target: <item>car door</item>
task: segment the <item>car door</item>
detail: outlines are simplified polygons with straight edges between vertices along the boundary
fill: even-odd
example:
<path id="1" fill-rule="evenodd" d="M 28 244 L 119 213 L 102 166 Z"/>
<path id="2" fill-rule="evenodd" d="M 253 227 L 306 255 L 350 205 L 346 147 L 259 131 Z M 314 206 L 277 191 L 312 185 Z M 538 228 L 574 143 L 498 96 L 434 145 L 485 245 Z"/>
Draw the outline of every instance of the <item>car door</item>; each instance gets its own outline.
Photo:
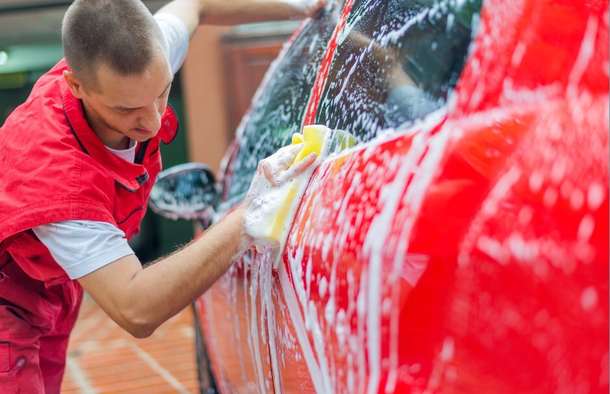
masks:
<path id="1" fill-rule="evenodd" d="M 300 27 L 269 70 L 253 100 L 251 108 L 240 124 L 235 142 L 229 153 L 222 175 L 223 195 L 219 214 L 227 211 L 244 197 L 256 169 L 258 162 L 289 142 L 292 133 L 299 130 L 316 73 L 335 24 L 337 4 L 332 2 L 319 18 L 309 20 Z M 256 256 L 247 255 L 237 261 L 229 271 L 203 296 L 198 299 L 197 305 L 207 350 L 218 389 L 223 393 L 265 393 L 274 391 L 270 352 L 275 336 L 268 334 L 267 320 L 271 294 L 271 276 L 269 266 L 255 261 Z"/>
<path id="2" fill-rule="evenodd" d="M 364 145 L 326 160 L 312 176 L 292 226 L 274 288 L 282 289 L 275 301 L 276 367 L 282 392 L 605 392 L 608 388 L 608 222 L 608 96 L 606 3 L 516 1 L 510 3 L 488 0 L 480 14 L 477 2 L 427 1 L 415 2 L 348 1 L 327 57 L 333 59 L 327 75 L 316 83 L 305 121 L 354 132 Z M 479 32 L 463 72 L 471 31 Z M 406 91 L 394 92 L 392 80 L 408 81 Z M 399 59 L 404 75 L 395 76 L 389 63 Z M 307 368 L 311 382 L 304 389 L 298 372 Z M 403 98 L 392 102 L 393 93 Z"/>
<path id="3" fill-rule="evenodd" d="M 283 291 L 276 304 L 277 331 L 290 340 L 278 341 L 276 353 L 281 361 L 278 369 L 283 392 L 300 392 L 300 378 L 293 372 L 307 367 L 313 382 L 312 392 L 398 392 L 405 389 L 400 349 L 406 339 L 401 337 L 402 307 L 428 268 L 431 257 L 423 253 L 411 253 L 400 240 L 407 239 L 428 187 L 442 164 L 444 150 L 449 141 L 448 132 L 439 133 L 446 118 L 447 97 L 462 71 L 481 4 L 477 1 L 452 2 L 440 1 L 356 1 L 347 3 L 326 57 L 330 59 L 328 69 L 315 85 L 305 122 L 324 124 L 332 128 L 351 131 L 361 143 L 360 147 L 325 161 L 312 177 L 289 237 L 277 286 Z M 430 365 L 414 365 L 411 372 L 423 376 L 429 374 Z M 423 349 L 435 341 L 432 331 L 420 337 Z M 433 303 L 428 314 L 423 314 L 412 325 L 424 325 L 433 314 Z M 438 273 L 434 284 L 442 289 L 447 279 Z M 412 210 L 408 215 L 401 211 L 406 205 Z M 301 345 L 295 352 L 293 342 Z"/>

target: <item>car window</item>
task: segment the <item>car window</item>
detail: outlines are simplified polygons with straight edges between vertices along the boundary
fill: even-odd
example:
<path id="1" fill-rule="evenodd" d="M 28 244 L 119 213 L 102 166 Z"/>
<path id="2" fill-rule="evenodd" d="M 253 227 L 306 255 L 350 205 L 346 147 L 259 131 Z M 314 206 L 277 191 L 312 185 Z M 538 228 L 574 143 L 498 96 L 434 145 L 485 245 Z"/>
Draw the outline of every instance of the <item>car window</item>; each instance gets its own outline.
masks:
<path id="1" fill-rule="evenodd" d="M 355 3 L 344 30 L 338 38 L 337 49 L 316 116 L 316 122 L 334 128 L 350 131 L 360 142 L 370 140 L 384 129 L 395 128 L 418 119 L 443 106 L 451 89 L 455 86 L 464 65 L 473 33 L 477 25 L 482 0 L 360 0 Z"/>
<path id="2" fill-rule="evenodd" d="M 336 17 L 336 10 L 331 10 L 320 17 L 307 23 L 284 56 L 268 76 L 269 80 L 262 93 L 256 96 L 247 118 L 242 121 L 242 127 L 237 138 L 238 149 L 231 164 L 230 177 L 226 183 L 225 197 L 230 201 L 242 197 L 248 188 L 259 161 L 272 154 L 281 147 L 289 143 L 293 132 L 297 132 L 300 127 L 319 65 L 334 28 Z"/>

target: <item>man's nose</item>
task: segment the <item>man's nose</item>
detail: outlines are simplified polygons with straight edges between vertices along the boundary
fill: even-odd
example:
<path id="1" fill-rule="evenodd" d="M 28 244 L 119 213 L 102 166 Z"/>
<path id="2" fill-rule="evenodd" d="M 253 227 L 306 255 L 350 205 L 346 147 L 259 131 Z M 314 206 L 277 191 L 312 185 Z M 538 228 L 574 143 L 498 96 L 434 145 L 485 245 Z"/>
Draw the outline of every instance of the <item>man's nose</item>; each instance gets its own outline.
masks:
<path id="1" fill-rule="evenodd" d="M 163 112 L 160 112 L 157 104 L 156 103 L 147 107 L 140 120 L 141 127 L 145 129 L 153 132 L 159 130 L 161 126 L 161 117 Z"/>

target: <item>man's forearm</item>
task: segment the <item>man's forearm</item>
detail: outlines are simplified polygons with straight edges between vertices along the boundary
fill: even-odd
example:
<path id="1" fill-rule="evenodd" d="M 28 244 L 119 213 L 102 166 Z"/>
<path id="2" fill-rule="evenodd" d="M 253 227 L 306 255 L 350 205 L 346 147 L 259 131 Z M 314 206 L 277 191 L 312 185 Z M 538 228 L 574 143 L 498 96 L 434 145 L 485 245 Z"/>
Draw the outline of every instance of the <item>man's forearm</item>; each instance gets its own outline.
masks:
<path id="1" fill-rule="evenodd" d="M 239 249 L 242 224 L 242 214 L 240 208 L 227 216 L 219 223 L 211 228 L 201 237 L 179 251 L 147 267 L 136 272 L 128 283 L 121 298 L 124 302 L 121 308 L 121 319 L 133 328 L 129 330 L 137 336 L 148 336 L 162 323 L 177 313 L 202 294 L 230 267 L 232 259 Z"/>
<path id="2" fill-rule="evenodd" d="M 222 25 L 230 25 L 244 23 L 306 17 L 323 4 L 314 0 L 173 0 L 159 10 L 159 12 L 170 13 L 178 17 L 184 21 L 191 36 L 199 24 Z"/>
<path id="3" fill-rule="evenodd" d="M 309 7 L 307 6 L 315 2 L 304 0 L 204 0 L 200 0 L 200 23 L 204 24 L 227 25 L 261 21 L 278 20 L 305 17 Z"/>

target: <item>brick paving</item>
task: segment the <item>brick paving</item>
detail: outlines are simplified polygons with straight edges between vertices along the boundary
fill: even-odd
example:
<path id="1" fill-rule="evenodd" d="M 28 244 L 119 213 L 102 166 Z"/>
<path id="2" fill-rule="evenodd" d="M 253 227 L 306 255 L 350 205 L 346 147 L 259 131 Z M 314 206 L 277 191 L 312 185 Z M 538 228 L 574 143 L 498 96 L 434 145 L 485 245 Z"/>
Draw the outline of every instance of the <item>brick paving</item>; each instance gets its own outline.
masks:
<path id="1" fill-rule="evenodd" d="M 122 393 L 136 394 L 143 393 L 198 393 L 198 386 L 195 363 L 193 317 L 189 307 L 160 327 L 149 339 L 135 339 L 116 325 L 88 296 L 83 303 L 78 321 L 72 334 L 68 352 L 67 366 L 61 393 L 65 394 Z"/>

